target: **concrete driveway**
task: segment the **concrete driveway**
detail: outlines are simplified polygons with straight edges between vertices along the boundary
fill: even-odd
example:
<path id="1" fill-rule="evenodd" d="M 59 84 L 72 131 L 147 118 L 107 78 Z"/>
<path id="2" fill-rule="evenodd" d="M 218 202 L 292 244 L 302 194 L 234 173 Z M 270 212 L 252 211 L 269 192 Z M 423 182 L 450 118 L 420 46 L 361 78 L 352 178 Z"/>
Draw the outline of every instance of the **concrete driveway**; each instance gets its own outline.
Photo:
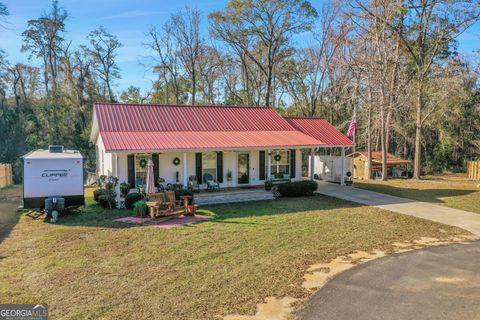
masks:
<path id="1" fill-rule="evenodd" d="M 426 319 L 471 320 L 480 319 L 480 241 L 467 244 L 456 244 L 439 247 L 435 247 L 384 257 L 353 268 L 337 276 L 311 298 L 296 315 L 295 319 L 310 320 L 316 319 L 321 320 L 369 320 L 382 319 L 397 320 Z"/>
<path id="2" fill-rule="evenodd" d="M 413 216 L 445 224 L 459 227 L 469 231 L 475 235 L 480 236 L 480 214 L 419 201 L 389 195 L 348 186 L 342 186 L 338 184 L 318 181 L 318 188 L 317 192 L 326 195 L 350 201 L 359 203 L 384 209 L 399 213 Z"/>

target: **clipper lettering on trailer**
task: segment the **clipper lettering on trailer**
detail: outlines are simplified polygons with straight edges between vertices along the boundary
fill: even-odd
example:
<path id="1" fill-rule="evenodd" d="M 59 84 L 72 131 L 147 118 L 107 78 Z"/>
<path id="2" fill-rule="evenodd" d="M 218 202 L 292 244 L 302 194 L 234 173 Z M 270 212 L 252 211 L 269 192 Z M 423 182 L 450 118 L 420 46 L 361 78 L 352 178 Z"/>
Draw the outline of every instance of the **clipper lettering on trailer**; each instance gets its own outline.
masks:
<path id="1" fill-rule="evenodd" d="M 67 177 L 69 172 L 70 172 L 70 169 L 66 170 L 65 169 L 61 170 L 44 170 L 42 174 L 41 175 L 42 178 L 49 178 L 49 181 L 56 181 L 60 179 L 61 178 L 65 178 Z"/>

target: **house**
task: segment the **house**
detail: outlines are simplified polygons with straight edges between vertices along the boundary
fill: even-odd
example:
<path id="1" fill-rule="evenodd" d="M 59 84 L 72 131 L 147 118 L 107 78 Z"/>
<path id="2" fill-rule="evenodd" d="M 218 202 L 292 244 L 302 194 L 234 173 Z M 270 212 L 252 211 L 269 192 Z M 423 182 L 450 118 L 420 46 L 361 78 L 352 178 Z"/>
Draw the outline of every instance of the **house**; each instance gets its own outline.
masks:
<path id="1" fill-rule="evenodd" d="M 387 164 L 387 177 L 406 177 L 408 172 L 408 165 L 412 162 L 409 160 L 405 160 L 395 156 L 387 152 L 386 166 Z M 368 152 L 364 150 L 365 151 L 357 151 L 347 156 L 353 158 L 354 164 L 354 178 L 359 179 L 368 179 L 366 167 L 367 167 Z M 373 150 L 372 153 L 372 176 L 376 178 L 381 176 L 383 159 L 382 161 L 382 154 L 381 150 Z"/>
<path id="2" fill-rule="evenodd" d="M 120 182 L 128 182 L 132 187 L 145 184 L 146 160 L 152 158 L 156 185 L 161 181 L 165 183 L 179 183 L 187 186 L 189 179 L 195 177 L 205 188 L 205 174 L 210 175 L 219 182 L 221 187 L 256 185 L 262 185 L 267 178 L 301 180 L 305 157 L 301 154 L 315 152 L 319 148 L 340 147 L 345 160 L 345 149 L 353 145 L 352 141 L 323 119 L 313 118 L 284 118 L 271 107 L 220 106 L 153 105 L 112 104 L 94 103 L 93 122 L 90 140 L 96 147 L 97 175 L 112 175 L 118 177 Z M 313 170 L 308 175 L 313 179 Z"/>

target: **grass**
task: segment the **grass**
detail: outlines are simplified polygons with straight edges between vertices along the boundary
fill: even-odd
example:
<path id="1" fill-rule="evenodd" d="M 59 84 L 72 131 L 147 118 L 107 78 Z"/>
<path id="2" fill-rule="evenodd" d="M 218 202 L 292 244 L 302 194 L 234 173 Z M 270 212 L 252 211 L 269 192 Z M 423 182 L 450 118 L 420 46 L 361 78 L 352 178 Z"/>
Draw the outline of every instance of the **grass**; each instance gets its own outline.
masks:
<path id="1" fill-rule="evenodd" d="M 473 212 L 480 213 L 480 188 L 477 189 L 478 181 L 474 181 L 468 180 L 466 176 L 461 174 L 450 174 L 452 175 L 432 176 L 428 176 L 424 179 L 420 180 L 404 179 L 394 179 L 385 181 L 371 180 L 370 181 L 364 180 L 355 181 L 355 186 L 370 190 L 388 194 L 441 205 Z"/>
<path id="2" fill-rule="evenodd" d="M 307 268 L 314 263 L 327 262 L 334 258 L 357 250 L 392 249 L 393 242 L 417 239 L 421 236 L 443 238 L 467 233 L 460 229 L 323 196 L 212 206 L 204 207 L 201 213 L 213 216 L 210 221 L 167 230 L 144 226 L 132 226 L 114 222 L 112 218 L 132 214 L 124 210 L 104 210 L 90 203 L 80 214 L 62 217 L 59 224 L 55 225 L 22 216 L 8 237 L 0 245 L 0 296 L 3 303 L 48 303 L 52 318 L 73 319 L 142 319 L 146 318 L 167 319 L 213 319 L 219 315 L 234 314 L 254 314 L 257 303 L 269 296 L 282 296 L 305 297 L 309 294 L 300 286 Z"/>

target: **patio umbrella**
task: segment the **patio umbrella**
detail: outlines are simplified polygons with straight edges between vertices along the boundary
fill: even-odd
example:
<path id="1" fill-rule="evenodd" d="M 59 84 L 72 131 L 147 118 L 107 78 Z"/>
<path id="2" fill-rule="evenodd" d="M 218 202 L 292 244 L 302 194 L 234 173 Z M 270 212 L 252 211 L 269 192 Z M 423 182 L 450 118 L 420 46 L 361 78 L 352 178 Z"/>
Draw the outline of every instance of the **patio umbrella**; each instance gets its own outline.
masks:
<path id="1" fill-rule="evenodd" d="M 154 179 L 153 164 L 152 160 L 150 158 L 147 163 L 146 180 L 146 188 L 145 190 L 146 194 L 151 194 L 155 193 Z"/>

